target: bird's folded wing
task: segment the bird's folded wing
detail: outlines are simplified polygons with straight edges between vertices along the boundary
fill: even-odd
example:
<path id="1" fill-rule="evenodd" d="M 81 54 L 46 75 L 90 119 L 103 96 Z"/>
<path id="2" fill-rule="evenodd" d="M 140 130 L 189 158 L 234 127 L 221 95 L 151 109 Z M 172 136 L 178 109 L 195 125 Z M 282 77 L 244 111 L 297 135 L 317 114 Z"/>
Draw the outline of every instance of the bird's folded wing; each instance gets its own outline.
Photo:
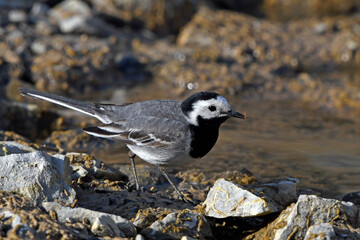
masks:
<path id="1" fill-rule="evenodd" d="M 152 147 L 165 147 L 180 141 L 184 139 L 184 137 L 187 132 L 187 125 L 183 122 L 172 119 L 145 116 L 143 117 L 139 117 L 129 120 L 120 121 L 96 127 L 89 127 L 82 129 L 87 133 L 94 136 L 106 138 L 122 142 L 133 145 Z"/>

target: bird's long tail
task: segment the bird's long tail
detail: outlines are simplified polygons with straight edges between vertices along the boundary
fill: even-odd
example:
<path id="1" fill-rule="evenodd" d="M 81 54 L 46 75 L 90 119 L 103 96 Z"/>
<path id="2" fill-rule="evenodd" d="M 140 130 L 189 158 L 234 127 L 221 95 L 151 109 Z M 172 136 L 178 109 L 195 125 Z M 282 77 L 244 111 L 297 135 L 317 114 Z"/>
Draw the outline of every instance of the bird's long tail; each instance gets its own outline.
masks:
<path id="1" fill-rule="evenodd" d="M 83 102 L 52 94 L 47 93 L 32 89 L 24 88 L 19 88 L 19 92 L 24 96 L 28 96 L 44 100 L 53 103 L 72 109 L 78 111 L 96 118 L 100 120 L 101 122 L 106 123 L 108 122 L 107 116 L 99 113 L 103 110 L 105 110 L 99 105 L 95 105 L 97 104 Z"/>

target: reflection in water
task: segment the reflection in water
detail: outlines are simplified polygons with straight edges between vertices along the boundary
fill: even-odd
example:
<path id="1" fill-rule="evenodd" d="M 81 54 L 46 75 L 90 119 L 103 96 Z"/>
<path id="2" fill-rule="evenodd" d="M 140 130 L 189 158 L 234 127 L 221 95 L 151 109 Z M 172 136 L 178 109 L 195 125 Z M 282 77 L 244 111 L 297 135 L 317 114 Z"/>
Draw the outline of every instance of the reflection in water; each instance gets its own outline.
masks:
<path id="1" fill-rule="evenodd" d="M 248 119 L 244 121 L 229 120 L 221 126 L 219 140 L 211 152 L 202 159 L 197 160 L 183 168 L 197 168 L 207 172 L 218 172 L 245 168 L 249 170 L 258 178 L 296 177 L 300 179 L 301 188 L 312 188 L 323 192 L 325 196 L 332 196 L 360 190 L 360 129 L 358 124 L 344 119 L 332 118 L 319 112 L 306 109 L 303 105 L 293 102 L 255 101 L 228 99 L 238 111 L 247 113 Z M 114 153 L 96 154 L 103 160 L 109 163 L 129 163 L 126 152 L 123 147 L 120 153 L 114 149 Z M 131 99 L 136 102 L 143 99 Z M 141 159 L 136 162 L 142 163 Z"/>

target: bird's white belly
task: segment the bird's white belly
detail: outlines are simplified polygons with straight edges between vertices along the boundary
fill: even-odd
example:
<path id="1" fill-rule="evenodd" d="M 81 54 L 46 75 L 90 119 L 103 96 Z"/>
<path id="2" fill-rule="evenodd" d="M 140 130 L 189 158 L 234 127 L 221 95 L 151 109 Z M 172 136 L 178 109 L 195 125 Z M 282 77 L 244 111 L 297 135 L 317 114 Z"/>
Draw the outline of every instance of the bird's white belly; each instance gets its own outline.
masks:
<path id="1" fill-rule="evenodd" d="M 189 156 L 188 151 L 171 151 L 171 154 L 168 150 L 164 149 L 158 149 L 145 147 L 141 147 L 133 145 L 127 145 L 128 148 L 136 155 L 145 161 L 151 164 L 161 166 L 181 166 L 191 161 L 193 159 Z"/>

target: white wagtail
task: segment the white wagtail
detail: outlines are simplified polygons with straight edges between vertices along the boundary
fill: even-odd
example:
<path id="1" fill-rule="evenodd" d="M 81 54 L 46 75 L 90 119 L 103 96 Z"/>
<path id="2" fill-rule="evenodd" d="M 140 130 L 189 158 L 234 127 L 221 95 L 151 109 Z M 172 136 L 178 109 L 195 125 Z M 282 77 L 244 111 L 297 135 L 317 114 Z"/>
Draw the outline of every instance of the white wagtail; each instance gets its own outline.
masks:
<path id="1" fill-rule="evenodd" d="M 20 93 L 24 96 L 28 96 L 41 99 L 47 101 L 87 114 L 100 120 L 104 125 L 93 127 L 87 127 L 82 130 L 88 134 L 125 143 L 130 150 L 129 155 L 135 178 L 136 189 L 139 190 L 139 185 L 134 160 L 136 155 L 147 162 L 157 166 L 161 172 L 173 187 L 178 195 L 182 200 L 187 201 L 171 180 L 164 170 L 163 166 L 177 166 L 182 165 L 194 159 L 203 157 L 209 152 L 217 141 L 219 128 L 224 121 L 231 117 L 241 118 L 244 119 L 244 115 L 232 109 L 230 105 L 226 99 L 218 94 L 213 92 L 199 92 L 190 96 L 185 101 L 165 100 L 152 100 L 128 104 L 114 105 L 116 104 L 107 104 L 87 103 L 31 89 L 19 88 Z"/>

